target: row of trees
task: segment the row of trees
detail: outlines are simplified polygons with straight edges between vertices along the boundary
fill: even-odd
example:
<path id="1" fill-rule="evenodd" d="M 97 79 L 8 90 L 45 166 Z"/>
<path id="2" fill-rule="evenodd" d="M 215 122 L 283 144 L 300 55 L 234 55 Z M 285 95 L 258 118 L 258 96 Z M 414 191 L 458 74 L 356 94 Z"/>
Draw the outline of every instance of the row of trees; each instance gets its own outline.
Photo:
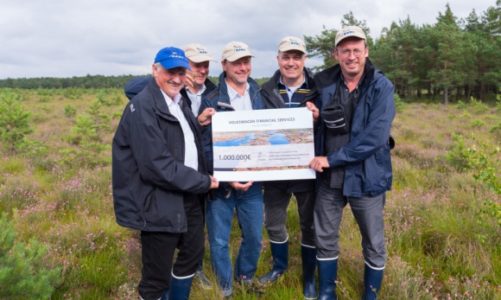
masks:
<path id="1" fill-rule="evenodd" d="M 429 97 L 435 98 L 440 96 L 446 104 L 452 96 L 457 99 L 474 97 L 485 100 L 490 96 L 498 93 L 501 80 L 501 0 L 497 0 L 496 5 L 490 7 L 479 16 L 474 9 L 466 19 L 458 19 L 447 4 L 444 12 L 439 13 L 436 24 L 417 26 L 408 18 L 397 23 L 393 22 L 390 27 L 384 29 L 381 36 L 374 41 L 369 34 L 370 59 L 395 83 L 396 91 L 401 97 L 421 96 L 425 94 Z M 332 48 L 337 29 L 324 29 L 319 36 L 305 36 L 306 44 L 311 56 L 319 56 L 324 58 L 324 64 L 321 69 L 335 64 L 331 57 Z M 365 21 L 358 21 L 351 12 L 343 17 L 341 25 L 358 25 L 365 29 L 366 33 L 370 33 Z"/>
<path id="2" fill-rule="evenodd" d="M 127 81 L 133 77 L 132 75 L 114 76 L 92 75 L 86 75 L 88 76 L 65 78 L 44 77 L 38 78 L 25 78 L 13 79 L 11 78 L 0 80 L 0 88 L 19 88 L 23 89 L 46 88 L 97 88 L 95 89 L 104 88 L 122 88 Z"/>

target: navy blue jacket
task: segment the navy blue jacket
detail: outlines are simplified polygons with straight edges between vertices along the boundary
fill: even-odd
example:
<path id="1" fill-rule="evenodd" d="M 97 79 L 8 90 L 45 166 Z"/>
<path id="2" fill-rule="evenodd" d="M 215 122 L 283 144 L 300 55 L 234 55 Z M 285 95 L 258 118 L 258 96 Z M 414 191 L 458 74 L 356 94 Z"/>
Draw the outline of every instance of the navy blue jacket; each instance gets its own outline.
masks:
<path id="1" fill-rule="evenodd" d="M 371 62 L 367 60 L 362 81 L 359 85 L 360 94 L 358 103 L 353 113 L 349 142 L 336 151 L 325 151 L 324 146 L 326 129 L 321 119 L 316 135 L 316 149 L 317 155 L 326 156 L 331 167 L 344 167 L 345 171 L 343 187 L 343 195 L 352 197 L 375 196 L 383 193 L 391 188 L 392 180 L 392 169 L 390 153 L 390 129 L 395 115 L 394 98 L 394 86 L 379 70 L 375 69 Z M 333 98 L 341 72 L 339 64 L 317 74 L 315 78 L 320 97 L 317 104 L 319 108 L 329 105 Z"/>
<path id="2" fill-rule="evenodd" d="M 123 226 L 144 231 L 157 231 L 178 233 L 187 231 L 187 219 L 184 209 L 184 197 L 185 193 L 200 194 L 208 192 L 211 180 L 205 169 L 205 162 L 203 158 L 200 131 L 197 122 L 188 107 L 182 106 L 183 112 L 194 134 L 198 153 L 198 171 L 184 165 L 184 155 L 185 149 L 183 132 L 178 120 L 170 113 L 166 102 L 154 79 L 150 79 L 146 87 L 127 104 L 113 139 L 112 148 L 112 183 L 114 206 L 117 223 Z"/>

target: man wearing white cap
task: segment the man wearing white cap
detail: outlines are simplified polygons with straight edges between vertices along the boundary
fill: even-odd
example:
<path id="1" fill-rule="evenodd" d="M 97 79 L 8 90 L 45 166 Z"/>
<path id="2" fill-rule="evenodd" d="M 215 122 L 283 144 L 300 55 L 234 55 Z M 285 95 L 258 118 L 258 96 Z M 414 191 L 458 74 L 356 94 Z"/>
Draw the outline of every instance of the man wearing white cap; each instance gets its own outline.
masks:
<path id="1" fill-rule="evenodd" d="M 376 299 L 377 293 L 380 289 L 387 255 L 385 247 L 383 213 L 385 201 L 385 192 L 391 188 L 392 174 L 390 150 L 392 146 L 390 131 L 395 114 L 393 84 L 378 70 L 372 64 L 368 58 L 369 52 L 363 30 L 356 26 L 347 26 L 338 31 L 335 40 L 333 56 L 339 63 L 333 67 L 325 70 L 315 76 L 321 104 L 319 125 L 315 139 L 317 155 L 309 165 L 318 172 L 319 180 L 315 205 L 314 219 L 319 273 L 319 299 L 324 300 L 337 299 L 335 294 L 339 248 L 339 227 L 344 207 L 349 204 L 361 232 L 363 253 L 365 264 L 363 299 Z"/>
<path id="2" fill-rule="evenodd" d="M 250 284 L 256 271 L 261 247 L 263 212 L 262 184 L 258 182 L 229 182 L 221 185 L 219 189 L 215 190 L 207 206 L 207 226 L 209 235 L 210 253 L 214 272 L 225 297 L 231 296 L 233 279 L 245 284 Z M 223 48 L 222 61 L 223 71 L 219 78 L 219 85 L 215 90 L 202 99 L 202 110 L 206 108 L 213 111 L 236 110 L 251 110 L 264 108 L 258 85 L 250 76 L 252 68 L 251 60 L 252 54 L 248 46 L 241 42 L 230 42 Z M 237 218 L 242 232 L 242 239 L 235 263 L 234 275 L 229 250 L 231 228 L 234 211 L 236 211 Z M 204 130 L 204 147 L 209 168 L 212 169 L 212 142 L 210 123 Z M 198 118 L 200 123 L 206 124 L 210 122 L 210 116 L 202 114 Z"/>
<path id="3" fill-rule="evenodd" d="M 188 107 L 182 105 L 180 92 L 183 88 L 189 62 L 182 49 L 174 47 L 167 47 L 160 50 L 155 57 L 152 67 L 152 76 L 144 89 L 127 104 L 113 139 L 112 150 L 112 180 L 114 207 L 117 223 L 123 226 L 141 231 L 142 275 L 138 288 L 141 299 L 165 299 L 188 300 L 193 279 L 203 253 L 203 204 L 208 191 L 218 187 L 219 183 L 207 171 L 201 147 L 201 139 L 199 125 Z M 178 253 L 174 261 L 176 248 Z"/>
<path id="4" fill-rule="evenodd" d="M 316 263 L 316 253 L 314 237 L 313 214 L 315 195 L 315 180 L 292 180 L 288 181 L 264 182 L 265 224 L 269 237 L 273 263 L 271 271 L 258 279 L 262 284 L 276 281 L 286 270 L 288 266 L 289 238 L 286 226 L 287 214 L 287 209 L 293 193 L 296 198 L 300 221 L 301 235 L 301 252 L 303 272 L 303 292 L 305 299 L 316 299 L 315 275 Z M 309 71 L 304 67 L 306 59 L 306 48 L 303 40 L 293 36 L 287 36 L 282 39 L 278 46 L 277 60 L 279 68 L 267 83 L 263 84 L 261 92 L 266 108 L 284 108 L 307 107 L 312 111 L 314 119 L 318 118 L 318 110 L 313 103 L 316 99 L 317 95 L 313 78 Z"/>

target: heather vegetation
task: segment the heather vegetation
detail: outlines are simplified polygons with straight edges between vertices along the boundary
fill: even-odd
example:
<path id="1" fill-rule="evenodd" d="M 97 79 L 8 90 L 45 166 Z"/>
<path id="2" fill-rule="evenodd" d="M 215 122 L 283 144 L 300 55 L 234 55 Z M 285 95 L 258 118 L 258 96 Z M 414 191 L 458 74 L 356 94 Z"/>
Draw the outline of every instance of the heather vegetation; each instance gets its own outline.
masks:
<path id="1" fill-rule="evenodd" d="M 134 299 L 136 285 L 140 276 L 140 250 L 137 233 L 117 226 L 114 219 L 110 185 L 110 146 L 112 136 L 126 100 L 119 89 L 22 90 L 0 89 L 0 120 L 11 119 L 16 138 L 2 135 L 0 169 L 0 205 L 2 232 L 0 236 L 0 299 Z M 394 186 L 387 199 L 386 217 L 389 259 L 381 295 L 383 299 L 497 299 L 501 285 L 501 192 L 500 173 L 501 99 L 489 105 L 472 98 L 448 105 L 429 103 L 410 103 L 396 97 L 399 110 L 392 133 L 398 142 L 394 152 Z M 347 208 L 342 225 L 340 268 L 338 294 L 345 299 L 355 299 L 360 296 L 363 262 L 360 249 L 360 237 L 351 213 Z M 296 299 L 301 293 L 298 215 L 293 205 L 288 212 L 292 244 L 290 270 L 276 285 L 258 288 L 266 291 L 265 297 L 237 287 L 236 299 Z M 267 271 L 271 260 L 268 243 L 264 242 L 258 272 L 259 276 Z M 192 299 L 215 299 L 220 296 L 217 290 L 205 291 L 195 284 Z M 205 269 L 213 281 L 209 258 L 206 252 Z M 238 242 L 239 230 L 235 223 L 233 241 Z"/>

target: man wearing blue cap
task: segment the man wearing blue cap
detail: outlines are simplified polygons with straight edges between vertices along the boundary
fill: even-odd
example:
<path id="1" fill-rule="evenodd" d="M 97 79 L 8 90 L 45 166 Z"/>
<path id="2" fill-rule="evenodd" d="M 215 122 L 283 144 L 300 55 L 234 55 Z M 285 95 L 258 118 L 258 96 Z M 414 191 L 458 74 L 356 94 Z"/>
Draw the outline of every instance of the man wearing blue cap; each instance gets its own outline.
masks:
<path id="1" fill-rule="evenodd" d="M 185 79 L 185 87 L 180 92 L 183 97 L 183 105 L 187 105 L 191 110 L 195 117 L 202 113 L 200 109 L 202 97 L 207 95 L 216 88 L 213 82 L 208 78 L 210 62 L 213 58 L 204 46 L 196 43 L 191 43 L 184 47 L 185 54 L 189 61 L 190 69 L 186 74 Z M 124 88 L 125 95 L 130 99 L 139 93 L 143 89 L 151 79 L 151 75 L 146 76 L 134 77 L 127 82 Z M 197 271 L 195 277 L 203 288 L 208 289 L 212 287 L 210 281 L 203 271 L 203 258 L 202 258 Z"/>
<path id="2" fill-rule="evenodd" d="M 188 106 L 180 105 L 182 98 L 180 91 L 184 86 L 186 71 L 190 66 L 183 50 L 173 47 L 160 49 L 156 56 L 152 68 L 152 77 L 145 88 L 130 101 L 124 111 L 113 140 L 112 151 L 112 178 L 114 205 L 117 224 L 141 231 L 142 259 L 142 276 L 139 286 L 139 293 L 142 299 L 188 299 L 191 287 L 191 282 L 203 253 L 203 202 L 208 191 L 219 186 L 218 181 L 207 173 L 202 152 L 199 125 Z M 179 250 L 175 262 L 173 260 L 176 248 Z"/>

